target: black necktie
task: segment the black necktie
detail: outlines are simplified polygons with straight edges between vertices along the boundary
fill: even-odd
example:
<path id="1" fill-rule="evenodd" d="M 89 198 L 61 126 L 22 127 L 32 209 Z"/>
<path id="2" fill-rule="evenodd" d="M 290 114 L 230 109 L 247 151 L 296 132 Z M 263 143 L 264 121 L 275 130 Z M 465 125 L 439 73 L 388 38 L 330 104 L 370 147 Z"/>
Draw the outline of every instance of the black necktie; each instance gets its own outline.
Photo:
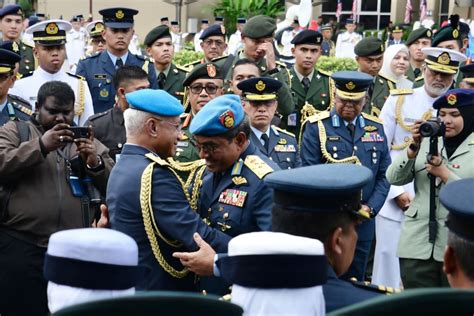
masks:
<path id="1" fill-rule="evenodd" d="M 415 79 L 418 78 L 421 72 L 421 69 L 417 68 L 416 69 L 415 67 L 414 72 Z"/>
<path id="2" fill-rule="evenodd" d="M 261 139 L 264 141 L 264 145 L 263 145 L 267 153 L 268 153 L 269 142 L 269 138 L 267 134 L 265 133 L 261 135 Z"/>
<path id="3" fill-rule="evenodd" d="M 116 70 L 117 69 L 123 66 L 123 62 L 121 58 L 117 58 L 115 65 Z"/>
<path id="4" fill-rule="evenodd" d="M 368 93 L 368 97 L 369 101 L 372 96 L 373 91 L 374 87 L 374 82 L 369 86 Z"/>
<path id="5" fill-rule="evenodd" d="M 347 130 L 348 129 L 350 133 L 352 138 L 354 137 L 355 129 L 355 125 L 353 123 L 349 123 L 347 126 Z"/>
<path id="6" fill-rule="evenodd" d="M 304 88 L 306 93 L 308 92 L 311 82 L 310 82 L 309 78 L 305 77 L 302 80 L 302 84 Z"/>
<path id="7" fill-rule="evenodd" d="M 158 76 L 158 88 L 160 89 L 164 89 L 166 77 L 164 73 L 162 71 Z"/>

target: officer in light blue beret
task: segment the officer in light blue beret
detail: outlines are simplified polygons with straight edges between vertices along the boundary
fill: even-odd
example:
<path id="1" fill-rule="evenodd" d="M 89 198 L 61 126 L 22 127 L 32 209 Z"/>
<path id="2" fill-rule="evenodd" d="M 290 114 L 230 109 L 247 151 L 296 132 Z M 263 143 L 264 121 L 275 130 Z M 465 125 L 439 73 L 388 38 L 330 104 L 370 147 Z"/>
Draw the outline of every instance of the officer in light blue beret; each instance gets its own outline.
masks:
<path id="1" fill-rule="evenodd" d="M 107 204 L 109 208 L 111 228 L 122 232 L 134 238 L 139 248 L 139 264 L 149 267 L 150 273 L 136 286 L 137 290 L 158 290 L 191 291 L 195 290 L 195 275 L 183 267 L 179 260 L 172 257 L 174 251 L 196 251 L 198 248 L 193 235 L 196 231 L 208 243 L 220 251 L 226 251 L 230 237 L 217 229 L 213 229 L 204 223 L 196 212 L 192 210 L 185 194 L 182 183 L 166 159 L 174 155 L 177 143 L 181 136 L 180 116 L 183 112 L 183 108 L 177 99 L 163 90 L 142 89 L 125 95 L 130 107 L 124 113 L 127 142 L 123 148 L 120 159 L 111 173 L 107 193 Z"/>

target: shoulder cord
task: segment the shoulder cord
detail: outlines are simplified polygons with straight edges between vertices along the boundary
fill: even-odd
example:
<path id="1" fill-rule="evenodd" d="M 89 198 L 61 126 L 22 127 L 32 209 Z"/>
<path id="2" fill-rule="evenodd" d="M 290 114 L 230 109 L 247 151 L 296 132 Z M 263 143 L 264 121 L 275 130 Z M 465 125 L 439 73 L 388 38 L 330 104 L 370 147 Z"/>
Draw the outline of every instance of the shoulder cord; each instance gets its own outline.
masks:
<path id="1" fill-rule="evenodd" d="M 357 165 L 361 165 L 361 163 L 357 156 L 353 156 L 338 160 L 333 158 L 328 152 L 326 148 L 326 144 L 327 138 L 326 131 L 324 125 L 320 119 L 318 122 L 319 134 L 321 151 L 322 155 L 326 160 L 329 163 L 352 163 Z"/>
<path id="2" fill-rule="evenodd" d="M 85 86 L 84 80 L 79 79 L 78 82 L 79 102 L 78 100 L 77 107 L 75 110 L 75 114 L 79 117 L 83 114 L 85 105 Z"/>

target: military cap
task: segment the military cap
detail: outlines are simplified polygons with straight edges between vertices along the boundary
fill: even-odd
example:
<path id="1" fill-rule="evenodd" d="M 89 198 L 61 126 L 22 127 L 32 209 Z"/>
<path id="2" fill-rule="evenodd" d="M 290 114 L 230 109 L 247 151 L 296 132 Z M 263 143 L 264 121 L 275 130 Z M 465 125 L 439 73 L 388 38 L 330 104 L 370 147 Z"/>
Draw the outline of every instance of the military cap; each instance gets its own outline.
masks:
<path id="1" fill-rule="evenodd" d="M 201 22 L 201 24 L 209 24 L 209 20 L 207 19 L 202 19 Z"/>
<path id="2" fill-rule="evenodd" d="M 431 70 L 443 73 L 450 74 L 456 74 L 458 71 L 460 63 L 466 61 L 466 56 L 456 51 L 450 49 L 434 47 L 430 47 L 428 48 L 422 48 L 422 52 L 427 56 L 425 59 L 426 66 Z"/>
<path id="3" fill-rule="evenodd" d="M 138 10 L 120 7 L 116 7 L 114 8 L 109 8 L 100 10 L 99 13 L 102 15 L 104 23 L 106 27 L 115 28 L 129 28 L 133 27 L 134 23 L 134 15 L 138 14 Z"/>
<path id="4" fill-rule="evenodd" d="M 102 20 L 95 20 L 97 21 L 90 22 L 90 23 L 86 25 L 86 31 L 88 32 L 91 37 L 101 36 L 104 29 L 104 24 Z"/>
<path id="5" fill-rule="evenodd" d="M 172 20 L 170 24 L 174 26 L 178 26 L 179 24 L 179 22 L 174 20 L 173 21 Z"/>
<path id="6" fill-rule="evenodd" d="M 346 212 L 351 213 L 365 219 L 370 218 L 370 214 L 362 210 L 360 200 L 363 186 L 372 180 L 373 174 L 367 167 L 349 164 L 322 164 L 293 169 L 276 171 L 266 176 L 264 180 L 270 187 L 274 189 L 274 204 L 279 206 L 285 210 L 298 212 L 300 211 L 322 213 L 333 215 L 342 212 Z"/>
<path id="7" fill-rule="evenodd" d="M 324 252 L 324 247 L 320 240 L 277 232 L 253 232 L 240 235 L 234 238 L 229 242 L 227 256 L 220 258 L 216 263 L 223 278 L 231 284 L 236 284 L 244 287 L 265 289 L 288 288 L 307 288 L 321 285 L 327 282 L 327 262 Z"/>
<path id="8" fill-rule="evenodd" d="M 431 29 L 426 28 L 422 26 L 417 29 L 412 31 L 409 35 L 406 42 L 405 43 L 406 46 L 409 46 L 419 39 L 424 38 L 432 39 L 432 34 L 433 36 Z"/>
<path id="9" fill-rule="evenodd" d="M 162 22 L 169 21 L 169 19 L 166 15 L 166 17 L 161 17 L 160 21 Z"/>
<path id="10" fill-rule="evenodd" d="M 130 108 L 150 113 L 156 115 L 170 117 L 177 116 L 181 115 L 184 111 L 182 106 L 178 100 L 167 92 L 163 90 L 147 89 L 143 89 L 126 94 L 126 99 L 129 104 Z"/>
<path id="11" fill-rule="evenodd" d="M 463 81 L 469 82 L 470 83 L 474 83 L 474 64 L 470 64 L 460 67 L 460 69 L 461 73 L 462 71 L 463 77 Z"/>
<path id="12" fill-rule="evenodd" d="M 397 25 L 393 28 L 392 33 L 403 33 L 403 31 L 404 31 L 402 26 L 401 25 Z"/>
<path id="13" fill-rule="evenodd" d="M 183 82 L 183 86 L 189 86 L 196 80 L 201 78 L 212 79 L 223 79 L 222 74 L 219 67 L 215 64 L 211 62 L 207 62 L 209 63 L 199 64 L 192 69 L 188 74 Z"/>
<path id="14" fill-rule="evenodd" d="M 224 17 L 220 16 L 216 16 L 215 18 L 215 22 L 223 22 L 224 21 Z"/>
<path id="15" fill-rule="evenodd" d="M 223 134 L 237 127 L 244 119 L 245 115 L 240 98 L 236 95 L 224 95 L 215 98 L 208 102 L 196 115 L 193 119 L 190 125 L 190 132 L 195 135 L 212 136 Z"/>
<path id="16" fill-rule="evenodd" d="M 30 27 L 34 25 L 39 22 L 39 18 L 36 16 L 30 16 L 28 19 L 28 27 Z"/>
<path id="17" fill-rule="evenodd" d="M 13 41 L 6 41 L 0 44 L 0 73 L 7 73 L 15 69 L 16 64 L 21 60 L 21 56 L 19 54 L 19 48 L 17 43 Z"/>
<path id="18" fill-rule="evenodd" d="M 72 27 L 71 23 L 63 20 L 48 20 L 37 23 L 30 27 L 25 30 L 25 33 L 33 35 L 33 41 L 41 45 L 46 46 L 62 45 L 66 43 L 66 34 Z"/>
<path id="19" fill-rule="evenodd" d="M 340 71 L 332 74 L 331 78 L 334 80 L 336 88 L 336 94 L 343 99 L 358 100 L 362 99 L 366 94 L 367 89 L 371 85 L 373 81 L 373 77 L 365 73 L 356 71 Z"/>
<path id="20" fill-rule="evenodd" d="M 77 15 L 76 15 L 72 17 L 71 20 L 73 22 L 80 22 L 82 18 L 81 16 Z"/>
<path id="21" fill-rule="evenodd" d="M 384 45 L 383 41 L 377 38 L 373 37 L 365 37 L 356 44 L 354 48 L 354 52 L 357 56 L 364 57 L 371 56 L 380 55 L 384 53 Z"/>
<path id="22" fill-rule="evenodd" d="M 21 7 L 22 6 L 20 6 L 16 4 L 9 4 L 0 9 L 0 19 L 7 15 L 14 15 L 24 17 L 24 13 Z"/>
<path id="23" fill-rule="evenodd" d="M 351 18 L 347 18 L 349 19 L 346 19 L 345 23 L 346 25 L 350 24 L 354 24 L 354 20 Z"/>
<path id="24" fill-rule="evenodd" d="M 276 29 L 276 24 L 275 19 L 268 16 L 262 15 L 258 15 L 249 19 L 242 30 L 242 34 L 247 37 L 255 39 L 273 36 Z"/>
<path id="25" fill-rule="evenodd" d="M 443 95 L 436 99 L 433 105 L 433 109 L 448 108 L 459 108 L 467 106 L 474 106 L 474 89 L 453 89 L 448 91 Z"/>
<path id="26" fill-rule="evenodd" d="M 298 45 L 302 44 L 317 45 L 321 45 L 323 39 L 321 33 L 313 30 L 302 30 L 292 39 L 291 44 Z"/>
<path id="27" fill-rule="evenodd" d="M 36 13 L 33 15 L 39 18 L 46 18 L 46 14 L 42 13 Z"/>
<path id="28" fill-rule="evenodd" d="M 144 45 L 148 47 L 152 46 L 153 43 L 157 40 L 162 38 L 167 37 L 171 38 L 171 33 L 170 35 L 169 27 L 165 25 L 159 25 L 151 30 L 146 36 L 144 40 Z"/>
<path id="29" fill-rule="evenodd" d="M 207 38 L 211 36 L 220 36 L 225 37 L 225 29 L 223 25 L 214 24 L 210 26 L 203 31 L 199 39 L 201 40 L 205 40 Z"/>
<path id="30" fill-rule="evenodd" d="M 461 40 L 461 32 L 459 24 L 459 15 L 451 15 L 450 18 L 450 24 L 447 25 L 443 27 L 436 32 L 433 37 L 432 45 L 433 47 L 437 47 L 441 42 L 447 41 L 456 40 L 456 41 Z"/>
<path id="31" fill-rule="evenodd" d="M 272 100 L 276 99 L 278 90 L 281 88 L 282 84 L 281 82 L 277 80 L 270 77 L 255 77 L 240 82 L 237 86 L 238 89 L 240 89 L 247 100 L 253 100 L 257 101 Z"/>
<path id="32" fill-rule="evenodd" d="M 245 24 L 247 21 L 247 19 L 243 17 L 239 17 L 238 19 L 237 17 L 237 23 L 240 24 Z"/>
<path id="33" fill-rule="evenodd" d="M 327 23 L 321 26 L 321 31 L 330 30 L 332 30 L 332 28 L 331 24 Z"/>
<path id="34" fill-rule="evenodd" d="M 474 242 L 474 196 L 473 192 L 474 188 L 474 178 L 464 179 L 448 183 L 440 192 L 440 202 L 445 206 L 449 213 L 446 223 L 448 229 L 463 238 Z M 471 95 L 471 100 L 474 95 L 474 91 Z"/>

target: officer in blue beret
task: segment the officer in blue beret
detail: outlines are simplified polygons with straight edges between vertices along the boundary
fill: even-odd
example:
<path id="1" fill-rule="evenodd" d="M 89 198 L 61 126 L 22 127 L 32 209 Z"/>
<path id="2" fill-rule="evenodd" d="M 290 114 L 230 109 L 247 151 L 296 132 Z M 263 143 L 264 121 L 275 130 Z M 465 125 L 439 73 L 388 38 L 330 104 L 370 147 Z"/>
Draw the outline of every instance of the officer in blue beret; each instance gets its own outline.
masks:
<path id="1" fill-rule="evenodd" d="M 298 167 L 302 164 L 299 153 L 299 149 L 295 135 L 274 125 L 270 125 L 277 107 L 277 92 L 283 84 L 279 81 L 268 77 L 257 77 L 242 81 L 236 87 L 242 91 L 242 99 L 245 112 L 249 118 L 251 131 L 250 141 L 255 144 L 262 153 L 278 164 L 281 169 L 288 169 Z"/>
<path id="2" fill-rule="evenodd" d="M 170 254 L 175 251 L 194 251 L 198 249 L 194 234 L 197 233 L 214 248 L 226 252 L 230 236 L 205 224 L 197 213 L 192 210 L 182 183 L 166 159 L 174 155 L 181 132 L 179 115 L 183 113 L 183 109 L 178 100 L 163 90 L 142 89 L 125 95 L 130 107 L 124 113 L 127 141 L 122 150 L 121 157 L 110 176 L 107 194 L 107 204 L 109 208 L 111 228 L 123 232 L 135 239 L 139 248 L 139 263 L 149 268 L 150 272 L 145 279 L 136 286 L 137 290 L 168 290 L 191 291 L 195 290 L 195 276 Z"/>
<path id="3" fill-rule="evenodd" d="M 17 96 L 8 93 L 10 88 L 14 85 L 17 77 L 17 66 L 22 57 L 18 54 L 19 50 L 17 42 L 7 41 L 0 44 L 0 77 L 3 87 L 0 91 L 0 127 L 10 120 L 20 120 L 27 121 L 33 113 L 29 102 Z"/>
<path id="4" fill-rule="evenodd" d="M 76 74 L 85 78 L 89 87 L 93 101 L 95 113 L 103 112 L 113 107 L 115 101 L 116 89 L 112 84 L 113 77 L 115 73 L 116 69 L 124 65 L 133 65 L 141 67 L 147 72 L 151 88 L 157 88 L 157 81 L 153 63 L 148 58 L 133 54 L 128 50 L 134 31 L 134 17 L 138 12 L 137 10 L 120 7 L 100 10 L 99 12 L 102 16 L 105 27 L 102 35 L 106 42 L 104 51 L 85 58 L 78 63 Z"/>
<path id="5" fill-rule="evenodd" d="M 336 84 L 335 108 L 330 111 L 325 111 L 308 118 L 302 128 L 301 156 L 303 165 L 311 165 L 327 163 L 349 163 L 360 164 L 372 170 L 373 176 L 370 182 L 365 185 L 361 202 L 365 210 L 371 214 L 372 218 L 379 212 L 384 203 L 390 187 L 385 176 L 386 171 L 391 161 L 382 123 L 378 118 L 361 112 L 367 97 L 367 90 L 372 81 L 373 77 L 361 72 L 351 71 L 342 71 L 331 75 Z M 357 228 L 359 237 L 356 253 L 351 267 L 346 274 L 346 278 L 355 277 L 359 280 L 364 280 L 369 252 L 375 231 L 375 223 L 372 219 L 362 224 Z"/>
<path id="6" fill-rule="evenodd" d="M 463 77 L 462 81 L 460 83 L 460 88 L 469 89 L 474 89 L 474 64 L 469 64 L 461 67 L 460 68 L 460 72 L 462 73 Z"/>
<path id="7" fill-rule="evenodd" d="M 474 288 L 474 260 L 472 256 L 474 253 L 474 196 L 473 192 L 474 188 L 474 177 L 452 182 L 440 191 L 440 201 L 449 212 L 446 223 L 448 230 L 448 239 L 444 254 L 443 271 L 446 273 L 448 281 L 453 288 Z"/>

